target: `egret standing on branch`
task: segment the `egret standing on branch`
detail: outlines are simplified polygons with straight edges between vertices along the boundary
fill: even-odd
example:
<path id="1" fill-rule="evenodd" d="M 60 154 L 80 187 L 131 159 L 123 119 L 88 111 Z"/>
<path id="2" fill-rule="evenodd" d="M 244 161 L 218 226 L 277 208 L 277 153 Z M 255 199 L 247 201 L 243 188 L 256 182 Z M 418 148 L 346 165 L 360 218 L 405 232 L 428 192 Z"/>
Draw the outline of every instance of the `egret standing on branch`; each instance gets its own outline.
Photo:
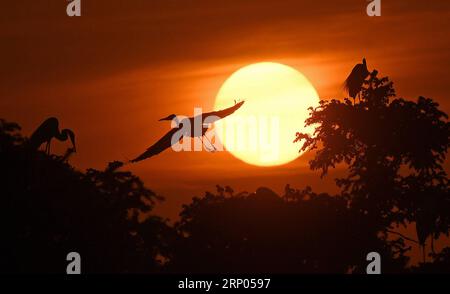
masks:
<path id="1" fill-rule="evenodd" d="M 365 57 L 364 59 L 363 57 L 363 62 L 364 63 L 355 65 L 355 66 L 345 81 L 344 85 L 344 89 L 349 93 L 349 96 L 353 98 L 355 104 L 355 99 L 356 97 L 361 91 L 364 80 L 368 77 L 370 73 L 368 70 Z M 359 99 L 361 99 L 360 97 L 359 95 Z"/>
<path id="2" fill-rule="evenodd" d="M 73 131 L 69 129 L 63 129 L 60 133 L 59 128 L 59 123 L 57 118 L 51 117 L 44 121 L 34 132 L 31 136 L 27 146 L 34 150 L 38 150 L 43 143 L 47 143 L 45 150 L 47 154 L 50 154 L 50 148 L 51 140 L 54 138 L 60 141 L 65 141 L 70 138 L 73 147 L 71 150 L 72 152 L 76 152 L 75 140 L 75 136 Z"/>
<path id="3" fill-rule="evenodd" d="M 208 128 L 207 126 L 205 129 L 205 124 L 209 125 L 220 119 L 232 114 L 243 105 L 244 101 L 241 101 L 233 106 L 223 110 L 200 114 L 200 115 L 188 118 L 181 119 L 178 123 L 177 127 L 173 128 L 167 133 L 158 141 L 153 145 L 147 149 L 144 153 L 129 162 L 135 163 L 151 157 L 160 153 L 166 149 L 172 146 L 173 142 L 172 138 L 178 131 L 182 129 L 184 124 L 190 126 L 191 126 L 190 132 L 182 135 L 185 137 L 190 137 L 194 138 L 196 137 L 203 138 Z M 195 132 L 195 121 L 199 121 L 198 120 L 202 122 L 202 129 L 200 133 Z M 167 120 L 176 120 L 177 118 L 176 114 L 172 114 L 164 118 L 160 119 L 160 121 Z"/>

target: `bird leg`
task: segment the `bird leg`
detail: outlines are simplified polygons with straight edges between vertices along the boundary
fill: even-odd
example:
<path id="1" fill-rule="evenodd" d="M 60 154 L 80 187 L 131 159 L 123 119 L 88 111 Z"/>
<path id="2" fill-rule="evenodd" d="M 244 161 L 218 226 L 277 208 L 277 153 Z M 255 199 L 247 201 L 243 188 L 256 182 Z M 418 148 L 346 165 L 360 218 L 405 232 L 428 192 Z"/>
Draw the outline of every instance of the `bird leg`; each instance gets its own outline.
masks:
<path id="1" fill-rule="evenodd" d="M 50 141 L 47 141 L 46 147 L 45 150 L 45 152 L 48 154 L 46 155 L 50 155 Z"/>
<path id="2" fill-rule="evenodd" d="M 209 152 L 215 152 L 218 150 L 215 147 L 207 137 L 203 135 L 202 138 L 202 142 L 204 146 L 208 151 Z M 212 147 L 212 149 L 207 148 L 205 144 L 203 142 L 203 138 L 205 138 Z"/>
<path id="3" fill-rule="evenodd" d="M 208 148 L 203 141 L 202 139 L 202 143 L 205 149 L 209 152 L 214 152 L 215 150 Z"/>

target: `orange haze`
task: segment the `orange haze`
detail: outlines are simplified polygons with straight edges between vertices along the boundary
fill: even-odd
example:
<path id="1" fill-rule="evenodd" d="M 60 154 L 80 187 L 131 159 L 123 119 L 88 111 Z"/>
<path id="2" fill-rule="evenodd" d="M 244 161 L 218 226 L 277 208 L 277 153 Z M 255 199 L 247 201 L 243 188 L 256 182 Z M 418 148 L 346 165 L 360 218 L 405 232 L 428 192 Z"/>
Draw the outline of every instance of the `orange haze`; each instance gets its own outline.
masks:
<path id="1" fill-rule="evenodd" d="M 450 59 L 450 1 L 383 1 L 381 17 L 369 18 L 365 12 L 366 1 L 356 0 L 334 1 L 269 0 L 189 1 L 106 0 L 82 1 L 82 17 L 69 18 L 64 11 L 68 1 L 33 1 L 15 0 L 3 2 L 0 23 L 1 46 L 0 89 L 0 117 L 20 123 L 28 136 L 44 118 L 51 115 L 59 117 L 62 127 L 75 129 L 78 141 L 78 152 L 71 160 L 80 170 L 88 167 L 103 168 L 111 160 L 123 160 L 138 155 L 168 130 L 170 124 L 156 121 L 172 113 L 192 116 L 194 107 L 212 108 L 219 87 L 229 75 L 242 66 L 261 61 L 273 61 L 287 64 L 302 72 L 316 88 L 321 98 L 342 97 L 341 84 L 355 63 L 367 57 L 369 69 L 375 68 L 394 79 L 397 95 L 414 99 L 421 95 L 435 98 L 448 114 L 450 107 L 448 94 Z M 306 155 L 285 166 L 266 168 L 249 166 L 225 152 L 210 154 L 204 152 L 176 153 L 168 150 L 160 155 L 130 167 L 149 187 L 165 197 L 166 201 L 157 207 L 159 212 L 175 220 L 182 203 L 188 202 L 193 195 L 201 195 L 207 190 L 214 190 L 216 184 L 229 185 L 238 191 L 252 190 L 264 184 L 281 193 L 286 183 L 299 188 L 310 185 L 317 191 L 336 192 L 333 179 L 339 171 L 321 180 L 318 172 L 309 171 L 307 163 L 311 155 Z M 62 152 L 65 145 L 55 142 L 56 150 Z"/>

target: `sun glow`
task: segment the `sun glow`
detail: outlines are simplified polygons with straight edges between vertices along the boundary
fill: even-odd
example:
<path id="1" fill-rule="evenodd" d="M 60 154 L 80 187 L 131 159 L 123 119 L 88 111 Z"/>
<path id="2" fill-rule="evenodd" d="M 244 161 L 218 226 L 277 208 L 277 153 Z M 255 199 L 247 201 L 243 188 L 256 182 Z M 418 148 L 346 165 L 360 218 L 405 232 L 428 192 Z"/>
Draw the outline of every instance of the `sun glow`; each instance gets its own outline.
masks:
<path id="1" fill-rule="evenodd" d="M 216 110 L 227 108 L 238 100 L 245 100 L 244 105 L 234 114 L 216 123 L 215 127 L 219 139 L 227 150 L 240 160 L 253 165 L 262 166 L 270 166 L 286 164 L 300 156 L 299 145 L 293 143 L 297 131 L 311 133 L 311 128 L 305 129 L 304 123 L 309 114 L 308 107 L 317 106 L 319 101 L 319 97 L 314 87 L 303 74 L 291 67 L 278 63 L 264 62 L 246 66 L 236 71 L 223 83 L 216 97 L 215 106 Z"/>

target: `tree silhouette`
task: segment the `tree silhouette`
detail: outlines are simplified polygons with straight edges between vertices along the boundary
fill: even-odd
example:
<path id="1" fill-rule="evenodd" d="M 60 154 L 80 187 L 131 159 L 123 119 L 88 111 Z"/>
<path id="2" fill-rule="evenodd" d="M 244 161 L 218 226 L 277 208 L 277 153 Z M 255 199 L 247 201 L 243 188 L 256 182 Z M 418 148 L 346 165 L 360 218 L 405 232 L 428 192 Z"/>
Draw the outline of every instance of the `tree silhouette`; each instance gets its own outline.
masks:
<path id="1" fill-rule="evenodd" d="M 348 209 L 344 199 L 326 194 L 314 194 L 309 187 L 299 191 L 287 187 L 286 194 L 280 197 L 268 188 L 260 188 L 254 193 L 241 193 L 232 197 L 225 196 L 222 187 L 217 186 L 217 194 L 207 193 L 203 198 L 193 198 L 191 205 L 185 205 L 180 215 L 182 219 L 176 224 L 176 228 L 182 237 L 174 248 L 175 253 L 168 267 L 169 271 L 203 273 L 334 273 L 365 272 L 367 248 L 383 253 L 383 268 L 386 272 L 399 271 L 403 268 L 407 260 L 402 251 L 403 243 L 399 241 L 391 241 L 366 234 L 368 224 L 360 215 Z"/>
<path id="2" fill-rule="evenodd" d="M 3 119 L 0 119 L 0 152 L 12 150 L 11 149 L 18 145 L 20 145 L 23 143 L 23 139 L 21 135 L 20 136 L 20 131 L 21 129 L 19 125 L 15 123 L 9 122 Z"/>
<path id="3" fill-rule="evenodd" d="M 165 236 L 172 239 L 173 231 L 164 220 L 150 213 L 156 202 L 162 199 L 145 187 L 140 179 L 128 172 L 117 171 L 113 162 L 103 171 L 91 169 L 84 173 L 75 170 L 58 156 L 49 156 L 42 152 L 31 151 L 22 144 L 27 141 L 16 132 L 20 129 L 17 124 L 8 123 L 2 120 L 0 126 L 1 149 L 0 154 L 0 186 L 2 190 L 2 237 L 1 247 L 2 271 L 11 272 L 49 272 L 64 273 L 67 265 L 66 256 L 71 250 L 80 253 L 82 260 L 82 272 L 152 272 L 159 271 L 162 265 L 161 258 L 168 254 Z"/>
<path id="4" fill-rule="evenodd" d="M 317 108 L 312 109 L 305 125 L 315 125 L 316 129 L 313 135 L 297 133 L 296 142 L 303 141 L 302 150 L 315 150 L 315 157 L 310 162 L 311 170 L 322 170 L 322 176 L 327 175 L 328 169 L 340 164 L 348 165 L 348 175 L 335 181 L 341 189 L 341 196 L 348 201 L 350 208 L 357 211 L 370 221 L 373 234 L 390 232 L 394 224 L 416 223 L 419 243 L 424 246 L 428 235 L 436 239 L 443 233 L 448 235 L 450 222 L 450 197 L 448 181 L 443 165 L 449 144 L 449 126 L 446 114 L 438 109 L 438 104 L 429 98 L 419 97 L 416 103 L 396 97 L 392 82 L 387 77 L 377 78 L 378 72 L 372 71 L 362 90 L 360 103 L 354 104 L 348 99 L 343 100 L 321 101 Z"/>
<path id="5" fill-rule="evenodd" d="M 418 266 L 416 266 L 412 267 L 411 272 L 414 273 L 436 273 L 434 274 L 450 273 L 450 247 L 445 247 L 440 253 L 436 254 L 432 254 L 433 262 L 428 262 L 422 263 Z"/>
<path id="6" fill-rule="evenodd" d="M 297 141 L 305 140 L 302 149 L 315 150 L 315 156 L 310 163 L 310 168 L 322 170 L 322 177 L 339 163 L 348 165 L 348 176 L 335 180 L 341 191 L 338 195 L 316 194 L 309 188 L 297 190 L 287 185 L 282 198 L 267 188 L 260 188 L 254 193 L 241 193 L 234 196 L 233 189 L 217 186 L 217 194 L 207 193 L 203 198 L 193 198 L 192 203 L 183 207 L 180 220 L 175 227 L 180 235 L 173 250 L 174 254 L 168 265 L 169 271 L 184 272 L 211 272 L 240 273 L 244 272 L 297 273 L 365 273 L 367 252 L 375 251 L 381 254 L 383 261 L 383 272 L 411 272 L 405 267 L 409 259 L 406 254 L 410 247 L 404 242 L 414 240 L 395 231 L 392 226 L 416 224 L 419 244 L 424 247 L 427 237 L 432 236 L 431 240 L 449 232 L 449 202 L 448 179 L 442 165 L 448 148 L 449 126 L 446 116 L 431 99 L 421 97 L 415 102 L 396 97 L 392 82 L 385 78 L 377 78 L 378 73 L 374 70 L 365 82 L 357 105 L 348 99 L 323 101 L 313 110 L 306 124 L 317 128 L 313 135 L 297 134 Z M 448 262 L 448 248 L 439 253 L 431 253 L 433 262 L 423 263 L 411 269 L 412 272 L 440 271 Z"/>
<path id="7" fill-rule="evenodd" d="M 447 116 L 432 99 L 420 97 L 415 102 L 396 97 L 392 82 L 373 71 L 365 81 L 357 104 L 349 99 L 322 101 L 311 112 L 305 124 L 316 127 L 312 135 L 297 133 L 296 142 L 303 142 L 302 149 L 315 152 L 309 168 L 322 171 L 322 177 L 339 164 L 347 167 L 347 176 L 335 180 L 341 191 L 336 195 L 314 193 L 310 187 L 299 190 L 287 185 L 282 196 L 263 186 L 252 193 L 235 191 L 232 187 L 217 185 L 214 193 L 207 192 L 204 197 L 194 197 L 191 203 L 183 205 L 179 221 L 173 225 L 153 213 L 153 208 L 162 198 L 144 186 L 143 182 L 130 172 L 118 170 L 123 164 L 113 161 L 103 170 L 89 169 L 85 172 L 78 171 L 67 162 L 70 151 L 63 156 L 55 156 L 27 148 L 27 139 L 20 134 L 20 125 L 0 119 L 0 182 L 2 241 L 0 245 L 2 272 L 32 273 L 39 272 L 65 272 L 67 252 L 75 251 L 81 253 L 83 273 L 156 273 L 365 273 L 367 253 L 375 251 L 382 255 L 382 272 L 449 272 L 450 247 L 436 253 L 432 242 L 443 234 L 448 236 L 450 225 L 450 198 L 448 178 L 443 166 L 449 144 L 449 125 Z M 423 247 L 425 260 L 417 266 L 406 268 L 411 240 Z M 405 236 L 394 230 L 397 225 L 415 226 L 418 236 Z M 428 249 L 430 259 L 425 259 L 425 245 Z"/>

